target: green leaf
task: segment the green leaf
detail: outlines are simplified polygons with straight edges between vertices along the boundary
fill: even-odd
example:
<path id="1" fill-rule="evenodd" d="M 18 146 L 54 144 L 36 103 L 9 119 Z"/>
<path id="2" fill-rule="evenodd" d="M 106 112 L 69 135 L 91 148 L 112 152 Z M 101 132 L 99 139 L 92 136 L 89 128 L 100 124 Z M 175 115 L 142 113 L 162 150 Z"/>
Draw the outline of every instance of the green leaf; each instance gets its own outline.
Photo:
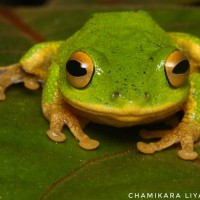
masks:
<path id="1" fill-rule="evenodd" d="M 188 192 L 198 192 L 199 185 L 200 167 L 199 160 L 192 162 L 187 162 L 179 159 L 177 155 L 177 149 L 172 148 L 150 156 L 143 155 L 136 150 L 136 143 L 139 139 L 138 132 L 141 127 L 125 128 L 114 128 L 95 124 L 91 124 L 85 129 L 89 136 L 100 141 L 101 145 L 97 150 L 91 151 L 86 151 L 79 148 L 78 143 L 66 127 L 63 132 L 67 135 L 67 141 L 60 144 L 54 143 L 47 138 L 46 133 L 49 127 L 48 121 L 43 117 L 41 109 L 41 96 L 42 90 L 30 91 L 25 88 L 20 84 L 9 88 L 6 93 L 7 97 L 5 101 L 0 102 L 0 158 L 1 162 L 0 167 L 0 199 L 10 200 L 15 199 L 25 200 L 28 199 L 86 199 L 128 199 L 128 193 L 157 192 L 177 192 L 181 193 Z M 23 8 L 19 8 L 14 12 L 18 18 L 27 24 L 33 31 L 49 40 L 65 39 L 75 32 L 89 17 L 91 13 L 96 12 L 119 10 L 132 10 L 133 8 L 128 5 L 121 6 L 119 5 L 105 7 L 105 6 L 91 8 L 75 6 L 69 7 L 65 7 Z M 149 10 L 156 21 L 168 31 L 180 31 L 192 33 L 200 37 L 200 30 L 199 23 L 200 19 L 199 8 L 188 8 L 177 7 L 172 9 L 166 8 L 153 8 Z M 22 54 L 33 44 L 33 40 L 22 31 L 0 15 L 0 65 L 5 65 L 17 62 Z M 197 145 L 196 149 L 200 154 L 200 149 Z M 138 5 L 137 9 L 143 8 Z"/>
<path id="2" fill-rule="evenodd" d="M 153 156 L 143 156 L 143 157 L 134 150 L 130 150 L 121 152 L 101 158 L 89 161 L 80 167 L 56 182 L 44 194 L 41 199 L 46 199 L 50 200 L 57 199 L 66 199 L 66 197 L 72 200 L 80 199 L 93 199 L 97 200 L 108 199 L 128 199 L 128 196 L 136 197 L 149 194 L 156 195 L 159 193 L 171 195 L 168 193 L 179 194 L 183 200 L 186 192 L 188 196 L 191 193 L 198 193 L 199 189 L 199 180 L 200 178 L 199 165 L 177 159 L 173 151 L 168 151 L 164 152 L 165 156 L 157 154 Z M 136 199 L 143 199 L 142 197 Z"/>

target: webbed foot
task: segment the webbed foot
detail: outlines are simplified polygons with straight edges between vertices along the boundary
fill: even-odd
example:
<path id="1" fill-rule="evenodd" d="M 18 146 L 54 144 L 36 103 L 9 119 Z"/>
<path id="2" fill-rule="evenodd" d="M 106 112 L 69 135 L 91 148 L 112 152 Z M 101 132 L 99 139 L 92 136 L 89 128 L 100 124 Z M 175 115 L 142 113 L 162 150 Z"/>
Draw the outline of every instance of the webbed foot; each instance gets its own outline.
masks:
<path id="1" fill-rule="evenodd" d="M 141 137 L 146 139 L 155 138 L 161 138 L 161 140 L 157 142 L 153 142 L 148 144 L 143 142 L 138 142 L 137 145 L 138 150 L 146 154 L 152 154 L 157 151 L 160 151 L 175 144 L 180 142 L 181 146 L 182 149 L 178 152 L 179 157 L 180 157 L 185 160 L 192 160 L 196 159 L 198 155 L 193 149 L 194 142 L 197 141 L 200 136 L 200 127 L 195 124 L 196 123 L 189 122 L 187 123 L 180 123 L 178 126 L 171 130 L 157 131 L 144 131 L 140 133 Z"/>

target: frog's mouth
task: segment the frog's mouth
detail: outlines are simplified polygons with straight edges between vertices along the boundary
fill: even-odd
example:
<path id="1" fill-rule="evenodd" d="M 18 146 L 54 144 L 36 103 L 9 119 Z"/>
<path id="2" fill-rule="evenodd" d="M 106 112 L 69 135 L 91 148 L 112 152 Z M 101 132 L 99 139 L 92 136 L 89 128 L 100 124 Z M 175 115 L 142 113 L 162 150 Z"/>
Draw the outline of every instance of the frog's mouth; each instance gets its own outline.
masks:
<path id="1" fill-rule="evenodd" d="M 94 122 L 105 124 L 117 127 L 124 127 L 142 124 L 146 124 L 164 119 L 183 109 L 186 101 L 186 99 L 175 104 L 171 103 L 169 103 L 158 108 L 143 108 L 131 106 L 124 107 L 119 109 L 120 108 L 112 108 L 100 105 L 95 105 L 79 103 L 71 101 L 66 101 L 72 106 L 72 110 L 76 115 L 84 117 Z"/>

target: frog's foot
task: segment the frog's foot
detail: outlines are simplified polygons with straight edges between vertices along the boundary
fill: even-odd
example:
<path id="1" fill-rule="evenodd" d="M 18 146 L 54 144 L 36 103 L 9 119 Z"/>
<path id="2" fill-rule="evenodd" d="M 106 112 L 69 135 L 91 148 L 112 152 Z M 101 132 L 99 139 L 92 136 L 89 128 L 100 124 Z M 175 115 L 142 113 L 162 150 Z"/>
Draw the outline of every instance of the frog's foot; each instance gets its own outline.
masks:
<path id="1" fill-rule="evenodd" d="M 4 93 L 7 88 L 8 87 L 13 84 L 15 83 L 24 82 L 25 87 L 26 87 L 29 89 L 35 89 L 39 88 L 39 85 L 36 78 L 34 76 L 30 75 L 27 74 L 22 68 L 20 63 L 15 63 L 17 64 L 10 65 L 6 67 L 0 67 L 0 100 L 4 100 L 6 96 L 5 95 Z"/>
<path id="2" fill-rule="evenodd" d="M 137 145 L 138 150 L 144 153 L 148 154 L 152 154 L 156 151 L 161 151 L 161 150 L 171 146 L 176 143 L 180 142 L 181 144 L 181 148 L 182 148 L 178 153 L 179 157 L 180 157 L 185 160 L 192 160 L 196 159 L 198 155 L 193 149 L 193 145 L 195 141 L 197 141 L 200 136 L 200 129 L 195 123 L 189 122 L 187 123 L 181 123 L 175 128 L 171 130 L 155 131 L 143 131 L 141 134 L 142 137 L 146 139 L 155 138 L 159 137 L 161 140 L 157 142 L 154 142 L 147 144 L 143 142 L 138 142 Z"/>
<path id="3" fill-rule="evenodd" d="M 83 148 L 83 149 L 90 150 L 95 149 L 99 146 L 99 142 L 90 138 L 83 132 L 80 124 L 77 118 L 73 115 L 68 107 L 63 104 L 58 103 L 58 104 L 47 106 L 43 106 L 43 110 L 44 114 L 50 122 L 50 129 L 47 133 L 48 137 L 52 140 L 56 142 L 62 142 L 66 140 L 66 136 L 62 133 L 61 132 L 64 125 L 67 125 L 72 133 L 79 142 L 79 146 Z"/>

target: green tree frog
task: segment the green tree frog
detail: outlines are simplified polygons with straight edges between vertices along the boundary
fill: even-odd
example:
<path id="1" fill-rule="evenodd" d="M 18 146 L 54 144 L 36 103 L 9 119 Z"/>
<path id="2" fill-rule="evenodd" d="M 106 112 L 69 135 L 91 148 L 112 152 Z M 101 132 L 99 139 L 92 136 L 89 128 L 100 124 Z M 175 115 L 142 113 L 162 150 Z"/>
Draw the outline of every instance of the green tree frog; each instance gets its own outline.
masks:
<path id="1" fill-rule="evenodd" d="M 100 143 L 96 140 L 92 139 L 84 133 L 83 126 L 88 121 L 119 127 L 125 127 L 150 123 L 163 120 L 180 110 L 184 110 L 184 115 L 181 121 L 171 130 L 153 131 L 146 131 L 141 133 L 142 138 L 162 138 L 158 141 L 149 143 L 138 142 L 137 147 L 142 153 L 152 154 L 179 142 L 182 148 L 177 153 L 182 159 L 189 160 L 196 159 L 198 155 L 194 150 L 194 142 L 200 138 L 200 75 L 197 70 L 200 65 L 200 39 L 186 33 L 167 33 L 144 11 L 124 11 L 126 12 L 95 13 L 81 29 L 65 41 L 53 41 L 36 44 L 20 59 L 19 63 L 0 68 L 0 99 L 5 100 L 5 89 L 13 83 L 22 82 L 28 89 L 38 89 L 40 81 L 44 82 L 42 97 L 42 108 L 44 115 L 50 122 L 50 128 L 47 132 L 48 137 L 55 142 L 63 142 L 67 137 L 62 133 L 62 129 L 65 124 L 79 142 L 80 147 L 89 150 L 97 148 Z"/>

